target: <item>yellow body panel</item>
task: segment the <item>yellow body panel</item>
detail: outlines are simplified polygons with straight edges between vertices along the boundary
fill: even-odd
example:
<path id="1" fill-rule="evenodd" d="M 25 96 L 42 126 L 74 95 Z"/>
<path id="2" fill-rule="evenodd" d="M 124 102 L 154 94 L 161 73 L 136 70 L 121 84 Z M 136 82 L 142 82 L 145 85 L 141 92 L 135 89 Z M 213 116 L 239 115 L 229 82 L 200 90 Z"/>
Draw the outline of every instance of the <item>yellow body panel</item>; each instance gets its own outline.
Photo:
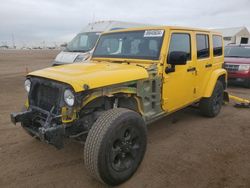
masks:
<path id="1" fill-rule="evenodd" d="M 194 101 L 194 95 L 193 91 L 195 86 L 194 84 L 196 80 L 196 76 L 195 72 L 187 72 L 187 69 L 195 66 L 195 62 L 193 61 L 187 61 L 187 65 L 177 66 L 176 65 L 175 72 L 174 72 L 167 74 L 164 71 L 163 76 L 164 80 L 163 85 L 162 98 L 163 96 L 163 109 L 168 112 L 176 111 L 178 109 Z M 192 39 L 193 35 L 193 31 L 188 31 L 170 30 L 169 37 L 169 41 L 170 41 L 170 38 L 173 33 L 188 33 Z M 191 51 L 194 51 L 194 45 L 192 45 L 192 47 Z M 165 67 L 169 66 L 167 65 L 169 64 L 165 63 Z M 169 47 L 169 42 L 168 43 L 167 50 Z M 166 57 L 165 62 L 167 62 L 167 58 Z"/>
<path id="2" fill-rule="evenodd" d="M 211 96 L 216 83 L 219 77 L 223 75 L 227 75 L 227 73 L 225 69 L 216 69 L 218 70 L 214 70 L 211 75 L 209 81 L 208 85 L 207 86 L 203 95 L 203 97 L 209 97 Z"/>
<path id="3" fill-rule="evenodd" d="M 211 47 L 209 51 L 210 56 L 211 57 L 198 59 L 195 54 L 194 59 L 194 60 L 196 64 L 197 74 L 196 87 L 195 85 L 196 91 L 196 99 L 198 99 L 202 97 L 207 86 L 207 83 L 209 83 L 210 76 L 212 71 L 215 67 L 214 65 L 213 58 L 212 53 L 213 55 L 213 50 Z M 210 32 L 202 31 L 204 32 L 198 31 L 194 32 L 195 36 L 197 34 L 204 34 L 209 36 L 209 44 L 212 45 L 212 35 Z M 196 42 L 194 42 L 195 50 L 197 49 L 197 45 Z M 205 67 L 209 65 L 211 65 L 211 67 Z M 221 64 L 223 63 L 222 61 Z"/>
<path id="4" fill-rule="evenodd" d="M 86 84 L 88 85 L 90 90 L 99 87 L 111 85 L 135 80 L 144 79 L 148 77 L 148 73 L 144 68 L 134 65 L 115 63 L 101 62 L 95 63 L 78 63 L 61 66 L 52 67 L 36 71 L 29 74 L 31 76 L 35 76 L 42 77 L 66 83 L 72 86 L 76 93 L 84 90 L 83 86 Z"/>
<path id="5" fill-rule="evenodd" d="M 224 61 L 224 53 L 220 56 L 216 57 L 213 56 L 213 50 L 212 48 L 213 44 L 212 35 L 220 35 L 219 33 L 213 32 L 206 30 L 187 28 L 173 27 L 168 27 L 165 31 L 165 37 L 161 53 L 163 58 L 161 64 L 163 64 L 163 69 L 161 70 L 163 75 L 162 97 L 163 101 L 162 103 L 162 107 L 167 113 L 173 112 L 197 101 L 204 97 L 210 97 L 214 89 L 217 79 L 222 75 L 227 75 L 226 69 L 222 69 L 222 65 Z M 191 43 L 191 60 L 187 61 L 187 65 L 177 65 L 174 72 L 166 74 L 164 70 L 168 67 L 167 60 L 171 36 L 171 35 L 175 33 L 182 33 L 190 35 Z M 210 56 L 207 58 L 197 59 L 197 55 L 196 34 L 207 34 L 209 37 L 209 41 L 210 47 L 209 52 Z M 196 70 L 192 72 L 188 72 L 186 71 L 191 68 L 195 68 Z"/>

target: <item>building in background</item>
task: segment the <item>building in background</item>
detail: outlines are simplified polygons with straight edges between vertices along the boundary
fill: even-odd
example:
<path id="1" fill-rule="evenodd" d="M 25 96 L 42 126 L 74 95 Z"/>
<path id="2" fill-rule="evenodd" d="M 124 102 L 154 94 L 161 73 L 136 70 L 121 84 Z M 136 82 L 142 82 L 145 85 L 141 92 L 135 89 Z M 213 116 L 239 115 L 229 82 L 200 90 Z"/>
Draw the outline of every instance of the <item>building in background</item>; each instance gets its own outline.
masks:
<path id="1" fill-rule="evenodd" d="M 245 27 L 232 27 L 234 28 L 229 28 L 213 29 L 215 30 L 222 33 L 224 39 L 224 43 L 225 45 L 232 44 L 250 44 L 250 34 L 249 30 Z"/>

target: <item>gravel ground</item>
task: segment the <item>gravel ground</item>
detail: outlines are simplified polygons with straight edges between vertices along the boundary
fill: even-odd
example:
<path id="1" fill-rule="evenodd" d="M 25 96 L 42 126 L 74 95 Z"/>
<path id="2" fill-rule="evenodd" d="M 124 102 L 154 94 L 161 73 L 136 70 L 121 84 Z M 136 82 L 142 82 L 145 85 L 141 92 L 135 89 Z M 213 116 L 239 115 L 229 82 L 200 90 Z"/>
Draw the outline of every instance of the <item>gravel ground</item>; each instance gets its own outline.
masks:
<path id="1" fill-rule="evenodd" d="M 120 186 L 124 188 L 129 187 L 143 188 L 150 187 L 166 187 L 195 188 L 210 187 L 214 188 L 229 187 L 239 187 L 250 188 L 250 109 L 240 109 L 234 108 L 232 103 L 224 106 L 219 116 L 213 119 L 201 117 L 197 109 L 193 108 L 187 108 L 171 115 L 149 126 L 148 137 L 148 147 L 143 161 L 139 169 L 131 179 Z M 10 112 L 19 111 L 24 103 L 26 96 L 23 86 L 26 72 L 50 66 L 51 62 L 58 52 L 54 50 L 50 51 L 43 50 L 23 51 L 18 51 L 10 50 L 8 51 L 0 51 L 0 107 L 1 111 L 0 116 L 0 187 L 104 187 L 101 184 L 89 177 L 84 167 L 83 160 L 83 146 L 72 141 L 67 141 L 65 148 L 62 150 L 58 150 L 53 147 L 40 142 L 27 135 L 19 126 L 11 125 L 9 116 Z M 246 89 L 238 87 L 232 87 L 228 90 L 234 94 L 250 99 L 250 89 Z"/>

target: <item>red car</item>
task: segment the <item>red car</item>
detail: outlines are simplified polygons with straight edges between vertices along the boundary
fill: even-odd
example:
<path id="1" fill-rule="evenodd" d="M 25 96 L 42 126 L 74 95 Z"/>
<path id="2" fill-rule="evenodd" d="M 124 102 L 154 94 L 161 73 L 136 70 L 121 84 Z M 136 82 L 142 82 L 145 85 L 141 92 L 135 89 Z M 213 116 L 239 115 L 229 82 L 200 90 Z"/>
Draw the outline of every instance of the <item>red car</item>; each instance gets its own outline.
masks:
<path id="1" fill-rule="evenodd" d="M 242 84 L 247 87 L 250 88 L 250 45 L 230 45 L 225 47 L 225 62 L 224 66 L 225 68 L 228 72 L 229 83 L 238 83 Z"/>

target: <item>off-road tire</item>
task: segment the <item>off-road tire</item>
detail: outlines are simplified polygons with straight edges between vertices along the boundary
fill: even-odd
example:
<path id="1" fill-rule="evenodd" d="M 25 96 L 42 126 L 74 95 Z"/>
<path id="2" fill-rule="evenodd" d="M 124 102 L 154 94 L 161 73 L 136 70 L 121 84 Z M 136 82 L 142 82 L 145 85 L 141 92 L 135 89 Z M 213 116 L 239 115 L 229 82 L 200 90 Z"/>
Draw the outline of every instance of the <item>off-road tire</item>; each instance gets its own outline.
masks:
<path id="1" fill-rule="evenodd" d="M 112 186 L 120 184 L 124 182 L 130 178 L 134 174 L 141 162 L 145 153 L 147 141 L 147 131 L 144 120 L 142 118 L 139 114 L 133 111 L 123 108 L 115 108 L 107 111 L 100 115 L 100 116 L 93 125 L 89 132 L 85 143 L 84 152 L 84 161 L 85 165 L 91 176 L 92 176 L 102 182 Z M 122 153 L 126 150 L 131 146 L 131 151 L 135 153 Z M 131 140 L 131 144 L 128 140 L 129 137 Z M 116 152 L 118 153 L 116 157 Z M 129 136 L 130 131 L 130 138 Z"/>
<path id="2" fill-rule="evenodd" d="M 250 78 L 245 81 L 245 86 L 246 88 L 250 88 Z"/>
<path id="3" fill-rule="evenodd" d="M 202 98 L 199 104 L 200 111 L 203 116 L 210 117 L 214 117 L 218 115 L 221 109 L 223 102 L 223 98 L 224 88 L 222 82 L 218 80 L 216 84 L 212 94 L 211 97 L 207 98 Z"/>

